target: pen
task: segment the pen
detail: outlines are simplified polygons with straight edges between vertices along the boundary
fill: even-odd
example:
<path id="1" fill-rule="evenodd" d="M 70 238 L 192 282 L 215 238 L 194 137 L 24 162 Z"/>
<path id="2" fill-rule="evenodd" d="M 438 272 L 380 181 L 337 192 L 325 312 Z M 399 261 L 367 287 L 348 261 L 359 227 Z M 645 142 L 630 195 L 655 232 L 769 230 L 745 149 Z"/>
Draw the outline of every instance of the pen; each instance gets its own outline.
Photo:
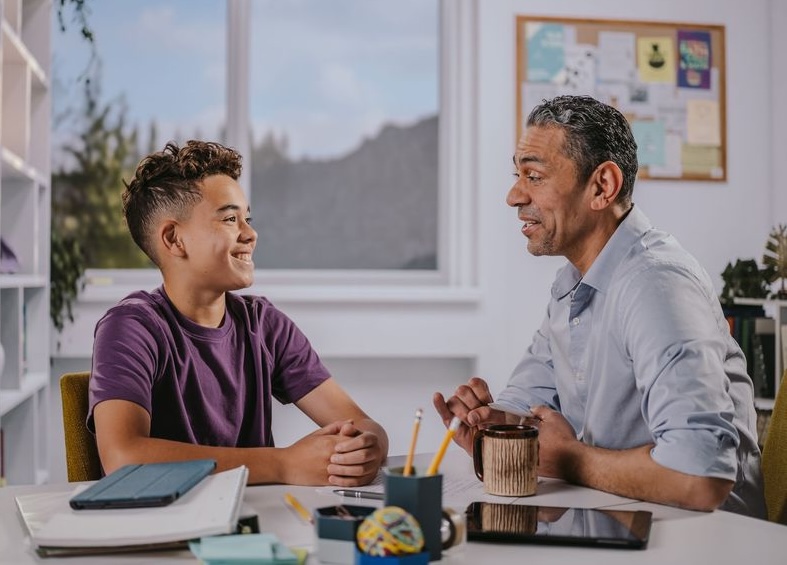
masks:
<path id="1" fill-rule="evenodd" d="M 403 476 L 410 476 L 412 471 L 412 466 L 416 443 L 423 411 L 420 407 L 416 412 L 414 426 L 412 434 L 411 442 L 403 472 Z"/>
<path id="2" fill-rule="evenodd" d="M 444 456 L 446 450 L 451 440 L 461 424 L 461 420 L 455 416 L 451 421 L 441 444 L 438 450 L 428 468 L 426 474 L 427 476 L 434 475 L 437 473 L 440 464 Z"/>
<path id="3" fill-rule="evenodd" d="M 385 497 L 384 493 L 381 493 L 369 491 L 346 489 L 336 489 L 332 491 L 338 495 L 345 497 L 363 498 L 370 499 L 383 500 Z"/>
<path id="4" fill-rule="evenodd" d="M 520 418 L 520 424 L 524 422 L 525 420 L 530 419 L 540 420 L 540 418 L 534 414 L 529 410 L 522 410 L 515 408 L 504 406 L 498 403 L 492 402 L 487 405 L 489 408 L 506 413 L 511 414 Z"/>
<path id="5" fill-rule="evenodd" d="M 314 523 L 313 518 L 306 508 L 292 495 L 287 492 L 284 496 L 285 501 L 291 508 L 295 510 L 300 517 L 304 520 L 312 524 Z"/>

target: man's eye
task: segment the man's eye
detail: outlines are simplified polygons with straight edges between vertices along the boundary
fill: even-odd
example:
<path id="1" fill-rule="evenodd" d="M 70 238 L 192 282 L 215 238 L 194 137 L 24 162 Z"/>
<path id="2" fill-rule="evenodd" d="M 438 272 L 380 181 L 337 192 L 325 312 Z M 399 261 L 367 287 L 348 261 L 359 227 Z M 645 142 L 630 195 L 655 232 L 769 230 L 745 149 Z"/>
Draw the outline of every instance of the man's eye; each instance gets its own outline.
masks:
<path id="1" fill-rule="evenodd" d="M 532 174 L 528 174 L 526 178 L 530 181 L 532 182 L 536 182 L 541 180 L 541 177 L 537 175 L 535 175 L 531 173 Z"/>
<path id="2" fill-rule="evenodd" d="M 247 217 L 245 220 L 245 221 L 247 224 L 251 224 L 253 222 L 253 218 L 251 217 Z"/>
<path id="3" fill-rule="evenodd" d="M 514 173 L 513 171 L 513 176 L 517 178 L 521 177 L 520 176 L 519 172 L 515 171 Z"/>
<path id="4" fill-rule="evenodd" d="M 224 221 L 231 222 L 233 223 L 237 221 L 237 219 L 235 216 L 226 217 Z"/>

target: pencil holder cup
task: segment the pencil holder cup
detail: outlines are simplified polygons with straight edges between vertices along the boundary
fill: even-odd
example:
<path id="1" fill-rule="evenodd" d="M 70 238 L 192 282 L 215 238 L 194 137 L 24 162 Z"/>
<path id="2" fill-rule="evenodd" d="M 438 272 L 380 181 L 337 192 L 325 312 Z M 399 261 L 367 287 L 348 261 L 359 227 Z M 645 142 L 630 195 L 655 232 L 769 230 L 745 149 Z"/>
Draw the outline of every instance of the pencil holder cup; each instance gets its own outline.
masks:
<path id="1" fill-rule="evenodd" d="M 404 509 L 414 516 L 419 523 L 423 532 L 425 544 L 425 549 L 430 555 L 430 561 L 441 560 L 443 544 L 441 534 L 441 527 L 443 515 L 442 504 L 442 475 L 438 474 L 429 476 L 419 475 L 404 476 L 401 468 L 386 469 L 384 476 L 385 497 L 384 502 L 386 506 L 398 506 Z"/>
<path id="2" fill-rule="evenodd" d="M 317 542 L 317 554 L 321 563 L 327 563 L 351 565 L 355 562 L 356 544 L 356 533 L 361 522 L 377 508 L 373 507 L 346 505 L 317 508 L 314 513 Z"/>

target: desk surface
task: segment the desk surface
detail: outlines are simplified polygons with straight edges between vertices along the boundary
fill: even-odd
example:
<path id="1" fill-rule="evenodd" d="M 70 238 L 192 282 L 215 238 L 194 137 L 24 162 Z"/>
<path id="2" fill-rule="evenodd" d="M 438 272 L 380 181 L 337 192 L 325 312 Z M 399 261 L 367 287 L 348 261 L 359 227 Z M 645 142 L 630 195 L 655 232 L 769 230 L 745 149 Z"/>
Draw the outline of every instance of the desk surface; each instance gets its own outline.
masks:
<path id="1" fill-rule="evenodd" d="M 585 565 L 602 564 L 722 564 L 766 565 L 787 563 L 787 527 L 726 512 L 699 513 L 636 501 L 558 481 L 540 480 L 537 496 L 515 499 L 484 495 L 480 482 L 473 482 L 472 461 L 461 451 L 449 451 L 441 467 L 445 482 L 444 505 L 461 512 L 473 500 L 593 508 L 645 509 L 653 512 L 654 522 L 647 550 L 632 550 L 477 543 L 468 543 L 445 552 L 441 564 L 518 563 L 536 558 L 540 564 L 581 562 Z M 0 564 L 65 563 L 69 565 L 178 563 L 185 564 L 199 562 L 187 551 L 104 556 L 39 559 L 30 547 L 26 532 L 16 509 L 14 497 L 21 494 L 72 489 L 73 485 L 24 486 L 0 488 Z M 333 494 L 330 488 L 300 487 L 273 485 L 246 488 L 246 504 L 258 512 L 262 531 L 274 532 L 288 546 L 315 548 L 314 527 L 303 522 L 282 500 L 286 492 L 292 493 L 309 509 L 349 501 Z M 362 505 L 381 506 L 381 501 L 363 500 Z M 314 555 L 310 555 L 309 565 L 319 563 Z"/>

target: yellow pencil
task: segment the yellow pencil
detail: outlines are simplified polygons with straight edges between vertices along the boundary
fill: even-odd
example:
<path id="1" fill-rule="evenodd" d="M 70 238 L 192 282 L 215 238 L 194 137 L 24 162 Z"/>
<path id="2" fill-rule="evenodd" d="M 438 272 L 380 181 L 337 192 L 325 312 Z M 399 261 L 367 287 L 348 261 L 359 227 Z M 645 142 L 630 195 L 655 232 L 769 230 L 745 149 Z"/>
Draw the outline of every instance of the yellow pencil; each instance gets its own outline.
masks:
<path id="1" fill-rule="evenodd" d="M 285 501 L 289 506 L 295 510 L 302 519 L 310 523 L 314 524 L 313 518 L 306 508 L 292 495 L 287 492 L 284 496 Z"/>
<path id="2" fill-rule="evenodd" d="M 443 440 L 438 450 L 428 468 L 426 474 L 428 476 L 435 475 L 437 472 L 446 450 L 451 440 L 461 424 L 461 420 L 455 416 L 451 421 Z"/>
<path id="3" fill-rule="evenodd" d="M 416 443 L 423 411 L 420 407 L 416 412 L 410 447 L 409 450 L 403 472 L 403 476 L 410 476 L 412 472 L 412 466 L 415 450 Z"/>

